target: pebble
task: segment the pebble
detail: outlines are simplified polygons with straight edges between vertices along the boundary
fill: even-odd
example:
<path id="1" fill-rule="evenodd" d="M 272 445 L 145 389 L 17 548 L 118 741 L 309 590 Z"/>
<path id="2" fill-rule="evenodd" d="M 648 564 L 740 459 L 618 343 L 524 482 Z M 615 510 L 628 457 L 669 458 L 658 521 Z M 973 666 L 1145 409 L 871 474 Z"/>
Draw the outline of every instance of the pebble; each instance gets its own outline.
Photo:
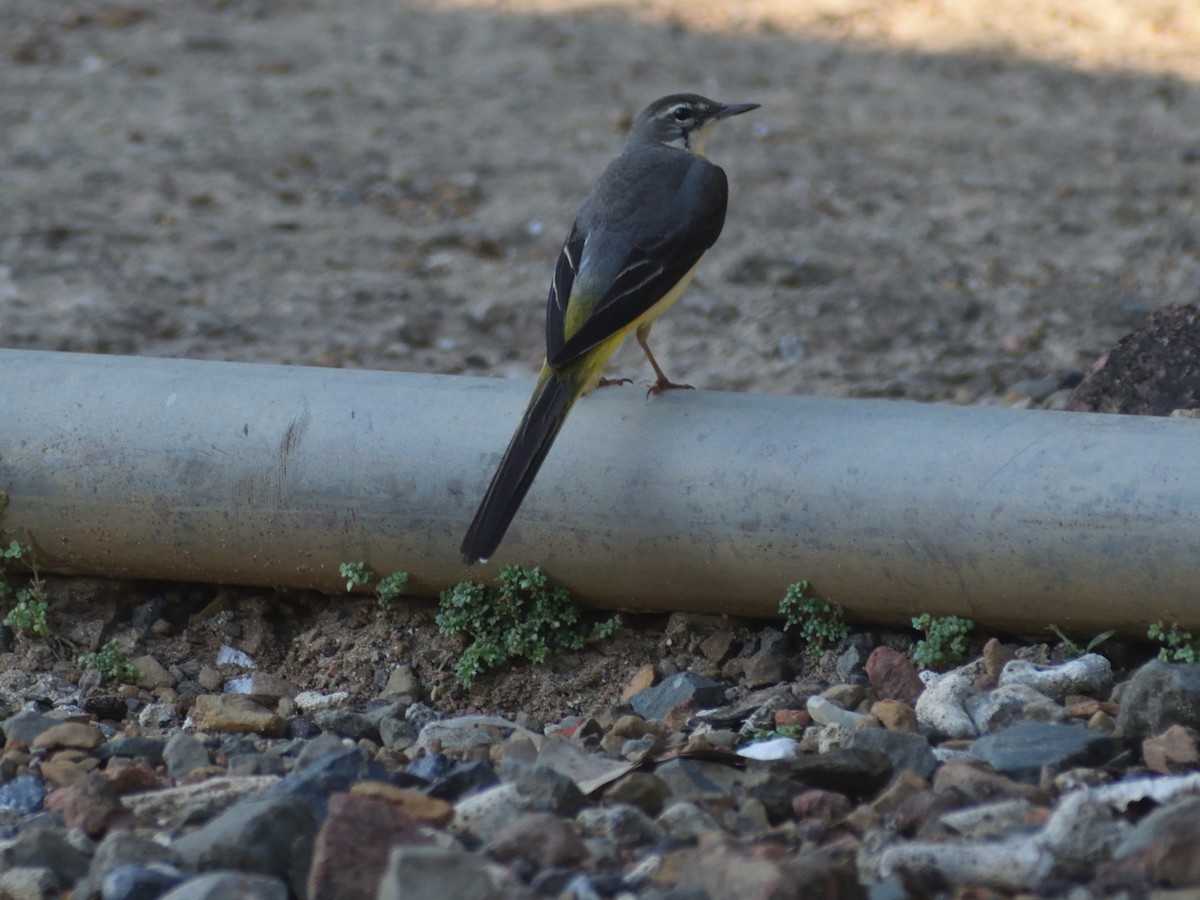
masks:
<path id="1" fill-rule="evenodd" d="M 774 631 L 739 655 L 745 637 L 715 620 L 695 642 L 704 665 L 723 665 L 737 685 L 683 670 L 652 686 L 653 668 L 624 706 L 586 710 L 546 729 L 526 716 L 442 715 L 424 703 L 408 666 L 379 674 L 379 698 L 367 704 L 330 692 L 307 696 L 257 669 L 204 694 L 170 693 L 171 717 L 128 711 L 125 733 L 70 705 L 74 685 L 0 672 L 0 689 L 21 692 L 2 725 L 7 742 L 0 771 L 0 892 L 16 897 L 183 898 L 324 896 L 382 898 L 555 896 L 663 900 L 741 896 L 905 897 L 905 884 L 937 884 L 950 895 L 1144 896 L 1155 884 L 1200 888 L 1200 673 L 1198 667 L 1147 663 L 1114 691 L 1111 665 L 1096 653 L 1054 665 L 1017 660 L 998 641 L 979 659 L 924 682 L 903 653 L 857 635 L 837 659 L 838 684 L 809 677 L 759 685 L 764 675 L 791 679 L 785 641 Z M 22 707 L 30 691 L 61 705 L 50 714 Z"/>

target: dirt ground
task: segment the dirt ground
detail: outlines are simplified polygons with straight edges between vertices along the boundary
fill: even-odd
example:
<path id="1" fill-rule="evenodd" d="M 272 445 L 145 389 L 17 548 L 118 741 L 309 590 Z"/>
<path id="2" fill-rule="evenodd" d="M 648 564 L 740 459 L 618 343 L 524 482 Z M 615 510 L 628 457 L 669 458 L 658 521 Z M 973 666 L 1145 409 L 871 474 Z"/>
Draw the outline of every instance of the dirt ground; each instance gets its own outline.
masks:
<path id="1" fill-rule="evenodd" d="M 0 347 L 61 350 L 529 377 L 539 361 L 545 294 L 556 251 L 587 188 L 620 146 L 631 116 L 657 96 L 682 89 L 764 106 L 722 127 L 708 150 L 730 175 L 731 199 L 726 229 L 685 298 L 655 329 L 655 350 L 671 377 L 712 389 L 994 404 L 1025 378 L 1068 382 L 1158 305 L 1200 297 L 1200 6 L 1188 0 L 933 0 L 712 3 L 677 0 L 426 2 L 303 0 L 157 0 L 145 3 L 7 1 L 0 5 Z M 611 374 L 650 380 L 638 349 L 630 345 L 616 356 Z M 379 654 L 401 652 L 384 633 Z"/>

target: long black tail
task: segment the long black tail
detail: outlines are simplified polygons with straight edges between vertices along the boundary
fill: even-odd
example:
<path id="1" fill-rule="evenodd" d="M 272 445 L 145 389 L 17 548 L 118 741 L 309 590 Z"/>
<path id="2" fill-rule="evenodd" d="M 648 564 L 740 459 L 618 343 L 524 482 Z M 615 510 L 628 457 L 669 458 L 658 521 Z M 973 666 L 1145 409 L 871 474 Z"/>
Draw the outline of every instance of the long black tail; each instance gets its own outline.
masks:
<path id="1" fill-rule="evenodd" d="M 498 547 L 547 455 L 579 392 L 577 384 L 571 379 L 550 371 L 545 371 L 498 467 L 461 545 L 462 560 L 468 565 L 487 561 Z"/>

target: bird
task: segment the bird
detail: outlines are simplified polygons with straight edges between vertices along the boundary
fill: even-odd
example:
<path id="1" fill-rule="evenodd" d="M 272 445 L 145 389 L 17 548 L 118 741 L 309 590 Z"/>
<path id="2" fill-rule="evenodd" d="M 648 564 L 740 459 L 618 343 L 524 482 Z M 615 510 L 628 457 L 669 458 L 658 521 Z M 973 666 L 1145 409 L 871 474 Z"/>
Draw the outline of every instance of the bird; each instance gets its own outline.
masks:
<path id="1" fill-rule="evenodd" d="M 656 374 L 650 393 L 691 386 L 670 382 L 646 343 L 652 325 L 685 291 L 704 253 L 715 243 L 723 228 L 729 195 L 726 172 L 705 157 L 706 143 L 716 123 L 760 107 L 755 103 L 724 104 L 690 92 L 665 96 L 651 103 L 634 119 L 620 154 L 608 165 L 583 202 L 557 258 L 546 305 L 546 354 L 531 398 L 459 548 L 465 565 L 488 561 L 500 543 L 575 402 L 598 385 L 617 383 L 602 378 L 605 364 L 631 330 Z"/>

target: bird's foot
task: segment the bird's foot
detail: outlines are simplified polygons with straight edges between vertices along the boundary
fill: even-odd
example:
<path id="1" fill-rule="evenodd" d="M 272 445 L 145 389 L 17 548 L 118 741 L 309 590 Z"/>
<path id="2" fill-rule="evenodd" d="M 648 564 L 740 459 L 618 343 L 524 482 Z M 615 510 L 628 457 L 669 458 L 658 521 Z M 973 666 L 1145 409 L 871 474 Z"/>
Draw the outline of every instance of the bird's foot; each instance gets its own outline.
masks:
<path id="1" fill-rule="evenodd" d="M 615 386 L 627 384 L 632 384 L 633 380 L 629 378 L 613 378 L 601 377 L 597 383 L 597 387 L 602 387 Z"/>
<path id="2" fill-rule="evenodd" d="M 694 390 L 694 386 L 689 384 L 675 383 L 664 378 L 657 381 L 648 388 L 647 397 L 659 394 L 668 390 Z"/>

